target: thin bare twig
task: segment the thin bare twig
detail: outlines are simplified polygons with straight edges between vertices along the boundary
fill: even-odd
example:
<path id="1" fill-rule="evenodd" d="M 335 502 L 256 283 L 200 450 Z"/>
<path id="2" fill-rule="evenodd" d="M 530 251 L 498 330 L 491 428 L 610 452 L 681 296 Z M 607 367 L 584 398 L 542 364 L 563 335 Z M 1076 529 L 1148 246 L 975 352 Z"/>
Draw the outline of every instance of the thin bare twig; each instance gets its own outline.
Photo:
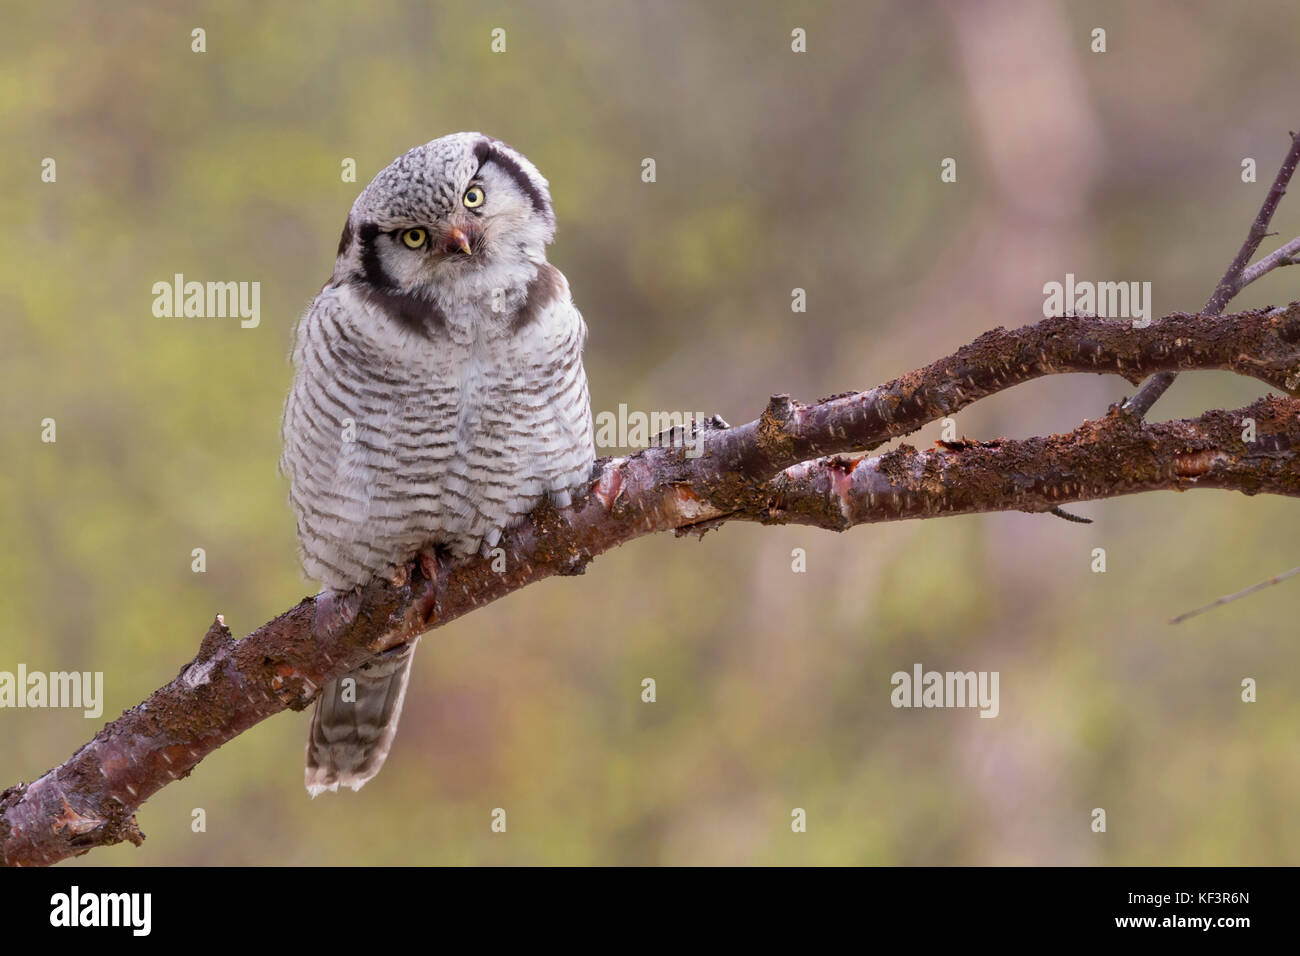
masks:
<path id="1" fill-rule="evenodd" d="M 1247 265 L 1268 233 L 1270 223 L 1300 160 L 1300 133 L 1292 132 L 1290 148 L 1238 253 L 1220 280 L 1202 312 L 1208 315 L 1219 315 L 1230 301 L 1245 285 L 1274 268 L 1287 263 L 1280 260 L 1258 271 L 1247 280 L 1245 276 Z M 1151 377 L 1125 405 L 1125 410 L 1140 417 L 1144 416 L 1175 380 L 1178 372 L 1163 372 Z M 1281 258 L 1289 259 L 1292 254 L 1288 253 Z"/>
<path id="2" fill-rule="evenodd" d="M 1297 237 L 1264 258 L 1245 269 L 1241 276 L 1240 288 L 1246 286 L 1276 268 L 1297 264 L 1300 260 L 1300 237 Z"/>
<path id="3" fill-rule="evenodd" d="M 1191 611 L 1185 612 L 1170 619 L 1169 624 L 1177 624 L 1213 609 L 1279 583 L 1288 578 L 1300 573 L 1300 565 L 1236 593 L 1222 597 L 1206 605 Z"/>
<path id="4" fill-rule="evenodd" d="M 1059 507 L 1055 507 L 1046 512 L 1054 516 L 1073 523 L 1089 524 L 1093 524 L 1093 519 L 1075 514 Z"/>

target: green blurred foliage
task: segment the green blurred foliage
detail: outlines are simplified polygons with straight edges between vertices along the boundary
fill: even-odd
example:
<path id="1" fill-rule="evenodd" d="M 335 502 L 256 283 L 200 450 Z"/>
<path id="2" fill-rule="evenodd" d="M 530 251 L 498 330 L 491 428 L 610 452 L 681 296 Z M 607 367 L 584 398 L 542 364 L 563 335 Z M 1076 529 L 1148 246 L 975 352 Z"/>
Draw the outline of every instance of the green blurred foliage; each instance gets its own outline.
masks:
<path id="1" fill-rule="evenodd" d="M 108 720 L 175 676 L 218 610 L 239 635 L 306 594 L 277 457 L 290 328 L 330 272 L 339 231 L 358 188 L 400 151 L 450 131 L 478 128 L 516 144 L 549 176 L 561 227 L 551 259 L 565 271 L 592 330 L 586 359 L 595 407 L 716 411 L 734 423 L 754 418 L 771 391 L 808 398 L 885 381 L 1000 325 L 1019 326 L 1041 315 L 1042 283 L 1065 276 L 1152 280 L 1157 312 L 1198 307 L 1235 251 L 1296 125 L 1293 66 L 1300 8 L 1177 3 L 1063 5 L 1015 30 L 1006 6 L 850 3 L 245 3 L 10 4 L 0 40 L 0 494 L 0 669 L 104 670 Z M 98 851 L 77 863 L 939 863 L 1284 864 L 1300 857 L 1297 673 L 1295 581 L 1173 629 L 1167 617 L 1300 562 L 1291 502 L 1206 493 L 1149 495 L 1083 506 L 1092 527 L 1013 513 L 861 528 L 846 534 L 733 525 L 702 540 L 646 539 L 597 560 L 583 578 L 545 581 L 426 637 L 389 765 L 364 791 L 308 800 L 300 782 L 307 715 L 284 715 L 252 728 L 140 811 L 148 843 Z M 1120 380 L 1074 377 L 1030 383 L 962 413 L 958 427 L 973 438 L 1067 430 L 1132 389 Z M 0 785 L 33 778 L 69 755 L 100 726 L 70 711 L 0 710 Z M 1002 714 L 892 709 L 889 676 L 919 661 L 929 668 L 999 670 Z M 173 276 L 260 282 L 262 323 L 153 317 L 151 286 Z M 1025 44 L 1065 49 L 979 112 L 973 37 L 1000 62 Z M 1171 417 L 1250 400 L 1258 383 L 1204 374 L 1184 377 L 1157 410 Z M 1016 117 L 1051 117 L 1067 107 L 1092 117 L 1075 139 L 1029 122 L 1030 140 L 1015 147 Z M 1280 271 L 1244 293 L 1243 307 L 1295 299 L 1300 274 Z M 1001 149 L 1014 147 L 1046 187 L 997 185 Z M 1300 232 L 1300 203 L 1289 201 L 1274 224 L 1284 238 Z M 1108 28 L 1108 53 L 1088 53 L 1089 30 Z M 1092 807 L 1108 809 L 1109 833 L 1088 832 Z M 939 183 L 940 159 L 959 160 L 958 183 Z M 1245 676 L 1260 680 L 1259 703 L 1238 701 Z M 1240 182 L 1243 156 L 1258 160 L 1260 183 Z M 507 808 L 508 834 L 489 832 L 492 808 Z M 808 833 L 790 833 L 791 808 L 808 810 Z M 808 313 L 790 313 L 791 288 L 807 289 Z M 808 30 L 808 53 L 790 52 L 791 28 Z M 1108 573 L 1090 573 L 1092 548 L 1107 549 Z M 360 183 L 340 182 L 343 158 L 355 158 Z M 490 30 L 507 29 L 507 53 L 490 52 Z M 57 159 L 57 183 L 40 182 L 42 158 Z M 791 549 L 807 550 L 807 574 L 791 573 Z M 207 53 L 190 52 L 192 28 L 207 30 Z M 657 183 L 640 181 L 642 158 L 656 158 Z M 645 676 L 657 679 L 658 702 L 640 702 Z M 1085 184 L 1068 165 L 1093 150 Z M 208 832 L 190 832 L 194 807 L 206 809 Z M 57 443 L 39 441 L 45 417 L 57 420 Z M 1066 216 L 1041 197 L 1076 195 Z M 207 573 L 190 571 L 196 547 L 207 549 Z"/>

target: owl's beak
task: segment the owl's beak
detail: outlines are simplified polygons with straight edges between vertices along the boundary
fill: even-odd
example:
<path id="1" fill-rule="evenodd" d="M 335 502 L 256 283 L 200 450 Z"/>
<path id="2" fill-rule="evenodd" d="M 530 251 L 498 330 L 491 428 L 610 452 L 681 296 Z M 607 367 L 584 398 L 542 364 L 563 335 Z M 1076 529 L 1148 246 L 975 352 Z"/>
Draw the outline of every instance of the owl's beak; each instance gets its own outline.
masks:
<path id="1" fill-rule="evenodd" d="M 467 255 L 472 255 L 471 236 L 467 231 L 456 225 L 451 225 L 446 229 L 443 239 L 443 254 L 451 254 L 459 251 Z"/>

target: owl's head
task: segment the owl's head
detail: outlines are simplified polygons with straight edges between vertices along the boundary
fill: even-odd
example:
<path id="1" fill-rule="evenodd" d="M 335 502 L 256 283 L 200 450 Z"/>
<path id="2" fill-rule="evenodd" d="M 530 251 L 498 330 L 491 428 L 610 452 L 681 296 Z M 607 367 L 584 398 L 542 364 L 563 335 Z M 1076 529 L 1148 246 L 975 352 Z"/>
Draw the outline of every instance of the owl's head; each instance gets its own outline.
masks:
<path id="1" fill-rule="evenodd" d="M 547 182 L 533 164 L 507 144 L 474 131 L 448 135 L 406 152 L 378 174 L 356 199 L 341 237 L 334 275 L 335 283 L 354 282 L 377 292 L 441 301 L 493 287 L 509 287 L 529 280 L 545 257 L 544 247 L 554 237 L 555 223 Z"/>

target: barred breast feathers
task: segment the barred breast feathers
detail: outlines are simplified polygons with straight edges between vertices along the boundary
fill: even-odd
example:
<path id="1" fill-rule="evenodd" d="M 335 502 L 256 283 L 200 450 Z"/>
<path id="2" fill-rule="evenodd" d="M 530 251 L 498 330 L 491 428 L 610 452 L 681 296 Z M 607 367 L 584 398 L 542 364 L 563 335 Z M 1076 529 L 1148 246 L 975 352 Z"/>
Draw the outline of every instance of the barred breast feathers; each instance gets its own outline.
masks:
<path id="1" fill-rule="evenodd" d="M 300 323 L 293 351 L 296 374 L 285 410 L 282 470 L 289 477 L 306 572 L 329 587 L 352 586 L 409 559 L 427 538 L 441 539 L 459 553 L 495 545 L 501 530 L 531 510 L 548 491 L 564 503 L 589 475 L 594 452 L 587 384 L 580 357 L 587 331 L 560 270 L 544 263 L 527 286 L 525 298 L 511 314 L 448 312 L 444 329 L 414 329 L 408 319 L 393 319 L 386 305 L 346 285 L 326 287 Z M 450 332 L 473 329 L 469 342 Z M 350 420 L 355 430 L 351 442 L 343 439 Z"/>

